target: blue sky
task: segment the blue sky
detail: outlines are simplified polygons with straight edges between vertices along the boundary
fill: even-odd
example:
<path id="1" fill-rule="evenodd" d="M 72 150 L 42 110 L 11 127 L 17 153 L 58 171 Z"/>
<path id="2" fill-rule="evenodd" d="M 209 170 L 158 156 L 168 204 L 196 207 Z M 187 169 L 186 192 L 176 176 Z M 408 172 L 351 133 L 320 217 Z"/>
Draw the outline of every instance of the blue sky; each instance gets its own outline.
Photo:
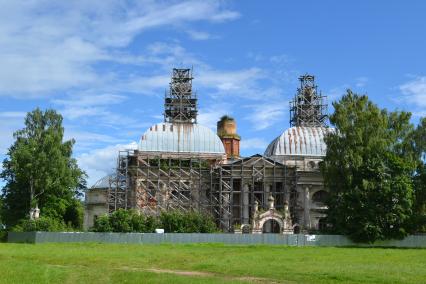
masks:
<path id="1" fill-rule="evenodd" d="M 25 113 L 37 107 L 57 109 L 64 117 L 67 138 L 76 138 L 74 155 L 83 169 L 89 174 L 89 184 L 111 171 L 118 149 L 131 147 L 149 126 L 162 120 L 163 95 L 169 81 L 172 67 L 194 67 L 194 83 L 199 99 L 199 122 L 213 129 L 218 118 L 226 113 L 237 118 L 243 155 L 263 153 L 268 143 L 288 127 L 288 101 L 293 97 L 298 84 L 298 76 L 305 73 L 315 74 L 319 88 L 331 101 L 339 98 L 347 88 L 369 95 L 371 99 L 382 107 L 413 111 L 413 123 L 426 114 L 426 34 L 426 1 L 275 1 L 115 1 L 102 0 L 82 1 L 14 1 L 0 0 L 0 159 L 4 157 L 13 140 L 12 133 L 22 127 Z"/>

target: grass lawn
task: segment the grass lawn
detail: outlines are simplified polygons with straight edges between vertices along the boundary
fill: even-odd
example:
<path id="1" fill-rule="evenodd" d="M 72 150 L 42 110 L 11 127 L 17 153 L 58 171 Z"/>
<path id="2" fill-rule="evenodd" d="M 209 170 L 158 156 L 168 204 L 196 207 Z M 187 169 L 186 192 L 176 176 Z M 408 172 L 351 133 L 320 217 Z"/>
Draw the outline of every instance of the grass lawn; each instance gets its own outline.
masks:
<path id="1" fill-rule="evenodd" d="M 73 244 L 12 244 L 0 243 L 0 283 L 132 283 L 215 283 L 234 282 L 277 283 L 426 283 L 426 249 L 345 248 L 302 247 L 230 245 L 210 244 L 173 245 L 169 244 L 157 245 L 134 245 L 89 243 Z"/>

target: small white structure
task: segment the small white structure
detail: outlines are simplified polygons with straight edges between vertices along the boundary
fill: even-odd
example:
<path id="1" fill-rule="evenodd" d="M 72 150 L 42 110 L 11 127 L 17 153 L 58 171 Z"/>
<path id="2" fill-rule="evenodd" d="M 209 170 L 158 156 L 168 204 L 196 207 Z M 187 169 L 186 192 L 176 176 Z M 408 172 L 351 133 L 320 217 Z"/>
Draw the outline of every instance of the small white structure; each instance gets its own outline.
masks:
<path id="1" fill-rule="evenodd" d="M 40 215 L 40 208 L 39 210 L 38 206 L 37 204 L 35 208 L 31 208 L 30 211 L 30 218 L 31 220 L 35 220 L 39 219 Z"/>

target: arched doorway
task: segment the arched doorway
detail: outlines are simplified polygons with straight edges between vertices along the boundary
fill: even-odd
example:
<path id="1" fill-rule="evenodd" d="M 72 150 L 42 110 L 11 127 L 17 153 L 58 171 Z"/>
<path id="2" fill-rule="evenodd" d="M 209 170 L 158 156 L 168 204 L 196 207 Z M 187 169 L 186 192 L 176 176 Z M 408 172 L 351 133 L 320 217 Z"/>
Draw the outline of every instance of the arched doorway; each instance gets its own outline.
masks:
<path id="1" fill-rule="evenodd" d="M 281 231 L 281 227 L 279 223 L 275 220 L 273 219 L 271 219 L 267 221 L 263 224 L 262 232 L 265 233 L 280 233 Z"/>
<path id="2" fill-rule="evenodd" d="M 301 232 L 300 226 L 299 225 L 295 225 L 293 228 L 294 235 L 295 234 L 300 234 Z"/>

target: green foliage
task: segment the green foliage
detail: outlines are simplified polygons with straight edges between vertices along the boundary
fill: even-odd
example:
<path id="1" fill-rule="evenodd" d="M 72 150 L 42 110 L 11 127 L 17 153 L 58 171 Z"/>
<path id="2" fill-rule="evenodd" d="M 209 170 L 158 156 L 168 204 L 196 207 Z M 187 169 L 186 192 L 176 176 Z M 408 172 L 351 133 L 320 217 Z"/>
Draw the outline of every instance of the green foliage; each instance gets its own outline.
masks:
<path id="1" fill-rule="evenodd" d="M 96 232 L 153 232 L 157 226 L 156 218 L 150 217 L 146 217 L 140 214 L 134 210 L 129 210 L 119 209 L 111 214 L 110 216 L 106 215 L 101 216 L 96 219 L 94 226 L 92 230 Z"/>
<path id="2" fill-rule="evenodd" d="M 70 203 L 66 208 L 65 213 L 63 217 L 65 224 L 73 228 L 82 230 L 83 225 L 84 211 L 84 207 L 83 202 L 77 199 L 73 199 Z"/>
<path id="3" fill-rule="evenodd" d="M 162 212 L 159 217 L 139 215 L 136 210 L 125 210 L 121 209 L 112 213 L 110 216 L 104 215 L 96 219 L 92 230 L 96 232 L 154 232 L 156 228 L 164 228 L 165 232 L 176 233 L 211 233 L 217 231 L 216 225 L 210 216 L 195 212 L 182 212 L 178 211 Z"/>
<path id="4" fill-rule="evenodd" d="M 170 211 L 165 211 L 160 214 L 160 222 L 167 233 L 211 233 L 217 231 L 217 227 L 215 223 L 211 217 L 207 215 L 193 211 L 192 212 Z"/>
<path id="5" fill-rule="evenodd" d="M 94 223 L 94 227 L 91 229 L 95 232 L 113 232 L 113 229 L 109 221 L 109 216 L 107 215 L 102 215 L 96 219 Z"/>
<path id="6" fill-rule="evenodd" d="M 76 160 L 72 156 L 73 140 L 63 142 L 64 129 L 62 125 L 62 116 L 53 110 L 42 111 L 38 108 L 26 115 L 24 128 L 14 133 L 15 142 L 8 150 L 7 157 L 3 163 L 3 170 L 0 175 L 6 182 L 2 195 L 3 199 L 2 214 L 3 220 L 8 227 L 15 225 L 23 218 L 28 218 L 29 210 L 37 204 L 41 210 L 41 215 L 56 219 L 60 222 L 66 221 L 77 227 L 81 226 L 81 215 L 78 208 L 70 208 L 78 205 L 76 198 L 80 196 L 82 190 L 85 186 L 85 173 L 78 168 Z"/>
<path id="7" fill-rule="evenodd" d="M 328 220 L 332 225 L 335 232 L 347 235 L 355 241 L 368 242 L 393 238 L 402 238 L 408 234 L 410 221 L 412 217 L 413 195 L 413 184 L 412 177 L 416 167 L 416 156 L 411 142 L 413 127 L 410 123 L 410 114 L 405 112 L 389 112 L 380 109 L 369 100 L 367 96 L 360 96 L 349 91 L 340 101 L 333 103 L 335 111 L 330 118 L 331 123 L 336 127 L 336 132 L 329 135 L 324 139 L 327 145 L 327 154 L 322 165 L 325 184 L 330 192 L 328 202 Z"/>
<path id="8" fill-rule="evenodd" d="M 426 233 L 426 166 L 425 162 L 426 158 L 426 118 L 422 118 L 419 124 L 413 134 L 413 146 L 418 157 L 418 165 L 416 173 L 414 177 L 414 214 L 412 223 L 414 231 Z"/>
<path id="9" fill-rule="evenodd" d="M 114 232 L 133 232 L 133 224 L 132 220 L 133 220 L 137 219 L 132 216 L 138 213 L 128 210 L 118 210 L 113 213 L 109 218 L 109 222 Z"/>
<path id="10" fill-rule="evenodd" d="M 7 234 L 8 234 L 7 230 L 4 229 L 0 229 L 0 243 L 3 242 L 7 242 Z"/>
<path id="11" fill-rule="evenodd" d="M 23 219 L 16 225 L 12 228 L 12 231 L 19 232 L 44 231 L 53 232 L 65 231 L 67 231 L 71 230 L 71 228 L 66 226 L 65 224 L 57 219 L 50 217 L 40 217 L 39 219 L 33 220 L 27 219 Z"/>

